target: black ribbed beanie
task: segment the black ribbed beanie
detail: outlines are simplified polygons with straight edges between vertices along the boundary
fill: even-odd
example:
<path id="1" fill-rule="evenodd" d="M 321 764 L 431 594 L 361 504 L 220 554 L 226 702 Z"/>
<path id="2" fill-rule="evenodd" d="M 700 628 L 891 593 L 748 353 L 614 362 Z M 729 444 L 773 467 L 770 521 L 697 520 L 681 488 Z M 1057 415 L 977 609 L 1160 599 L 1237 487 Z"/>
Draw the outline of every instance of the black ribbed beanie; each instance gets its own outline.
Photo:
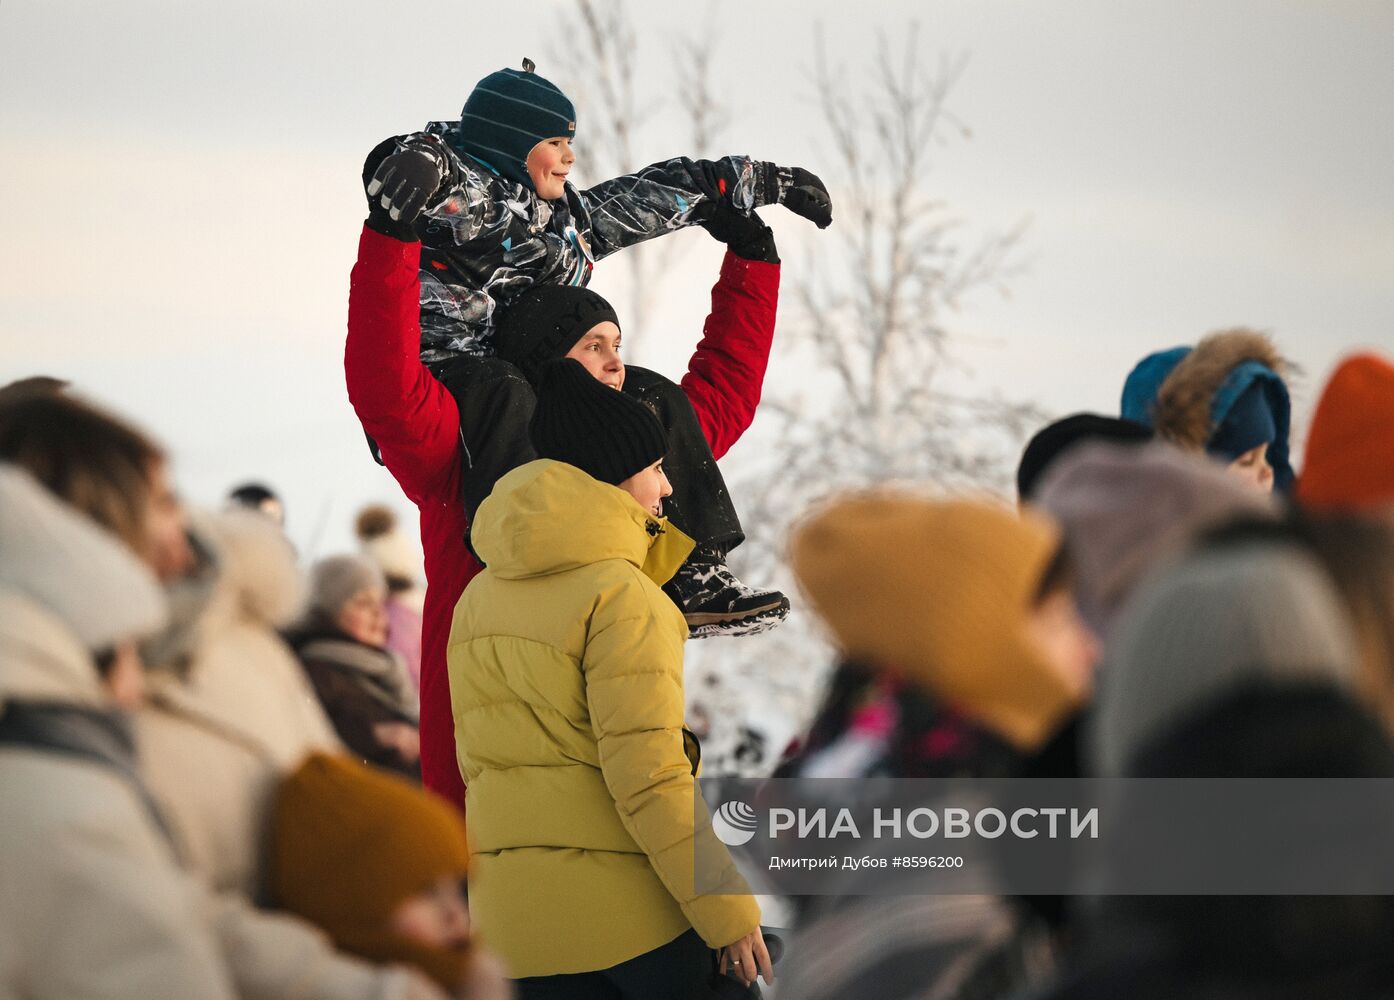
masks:
<path id="1" fill-rule="evenodd" d="M 592 377 L 577 360 L 564 358 L 543 364 L 537 387 L 537 402 L 529 427 L 530 439 L 539 458 L 553 459 L 575 466 L 600 481 L 617 485 L 664 457 L 668 446 L 664 429 L 654 412 L 642 403 Z"/>
<path id="2" fill-rule="evenodd" d="M 594 326 L 606 321 L 620 325 L 613 307 L 602 296 L 584 287 L 542 285 L 518 295 L 504 311 L 498 321 L 495 342 L 497 356 L 519 368 L 532 385 L 537 386 L 541 368 L 546 362 L 562 357 Z"/>

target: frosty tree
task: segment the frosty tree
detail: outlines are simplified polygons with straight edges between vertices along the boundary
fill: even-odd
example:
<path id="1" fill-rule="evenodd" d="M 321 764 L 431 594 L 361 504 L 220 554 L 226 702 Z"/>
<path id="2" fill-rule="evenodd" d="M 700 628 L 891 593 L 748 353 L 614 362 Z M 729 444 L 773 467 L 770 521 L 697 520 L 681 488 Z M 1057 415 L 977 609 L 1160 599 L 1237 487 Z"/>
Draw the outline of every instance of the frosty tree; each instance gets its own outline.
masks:
<path id="1" fill-rule="evenodd" d="M 928 188 L 935 155 L 969 131 L 947 104 L 966 67 L 966 57 L 926 58 L 914 26 L 897 56 L 883 37 L 869 72 L 853 74 L 828 62 L 820 39 L 812 78 L 822 119 L 832 140 L 831 157 L 817 163 L 834 196 L 836 221 L 827 236 L 814 239 L 806 259 L 785 269 L 779 333 L 785 358 L 768 379 L 765 408 L 777 419 L 763 430 L 759 459 L 729 475 L 749 538 L 732 558 L 748 580 L 773 581 L 790 593 L 796 609 L 784 627 L 754 639 L 704 641 L 689 647 L 689 695 L 711 724 L 708 742 L 712 766 L 744 773 L 768 772 L 788 738 L 809 721 L 834 654 L 818 640 L 814 621 L 799 604 L 782 557 L 789 526 L 807 508 L 837 490 L 895 481 L 944 490 L 971 488 L 1005 492 L 1025 434 L 1045 420 L 1037 407 L 973 393 L 965 368 L 955 358 L 947 320 L 973 292 L 1005 293 L 1025 224 L 967 241 L 961 222 Z"/>
<path id="2" fill-rule="evenodd" d="M 934 154 L 952 138 L 970 133 L 946 104 L 966 66 L 965 57 L 925 59 L 912 26 L 900 59 L 892 59 L 883 38 L 868 86 L 859 93 L 841 67 L 829 67 L 820 44 L 814 82 L 832 142 L 833 161 L 827 171 L 836 196 L 837 239 L 819 242 L 786 280 L 780 336 L 803 352 L 816 376 L 806 390 L 777 392 L 770 405 L 780 419 L 771 454 L 779 471 L 751 478 L 760 521 L 778 521 L 789 508 L 802 509 L 829 490 L 891 480 L 932 483 L 942 488 L 1004 488 L 1022 432 L 1040 416 L 1034 407 L 964 394 L 964 367 L 956 362 L 945 321 L 970 293 L 986 290 L 1004 294 L 1025 223 L 965 245 L 959 220 L 926 189 Z"/>
<path id="3" fill-rule="evenodd" d="M 768 375 L 760 425 L 761 444 L 741 466 L 724 468 L 749 538 L 731 555 L 734 566 L 748 582 L 782 587 L 796 606 L 786 625 L 760 637 L 703 640 L 687 647 L 690 722 L 704 737 L 708 772 L 767 773 L 788 739 L 810 721 L 833 653 L 818 640 L 814 620 L 800 605 L 781 555 L 788 528 L 806 508 L 838 490 L 895 480 L 940 489 L 1006 489 L 1025 433 L 1045 420 L 1036 408 L 977 391 L 956 355 L 948 320 L 973 293 L 1006 294 L 1025 223 L 975 239 L 930 187 L 936 155 L 970 133 L 948 104 L 965 71 L 967 58 L 928 56 L 913 24 L 895 53 L 883 37 L 869 66 L 831 65 L 819 36 L 810 78 L 817 104 L 808 114 L 832 140 L 811 165 L 828 184 L 836 204 L 833 228 L 809 238 L 802 258 L 786 247 L 778 337 L 781 361 Z M 709 154 L 728 115 L 713 93 L 715 36 L 677 41 L 666 63 L 678 73 L 660 88 L 639 81 L 639 39 L 626 4 L 579 0 L 558 33 L 570 55 L 559 64 L 584 65 L 588 72 L 564 83 L 586 112 L 585 175 L 596 180 L 642 167 L 637 141 L 662 106 L 677 107 L 689 132 L 691 155 Z M 667 238 L 652 250 L 623 254 L 632 279 L 624 313 L 630 348 L 682 244 Z"/>
<path id="4" fill-rule="evenodd" d="M 706 155 L 713 147 L 729 115 L 713 93 L 712 70 L 716 41 L 715 18 L 707 19 L 705 30 L 693 37 L 683 37 L 673 44 L 670 67 L 675 74 L 668 88 L 642 88 L 638 75 L 639 42 L 627 3 L 617 0 L 578 0 L 572 12 L 563 19 L 553 54 L 558 67 L 583 66 L 586 71 L 572 76 L 556 75 L 585 115 L 585 139 L 579 173 L 592 183 L 631 172 L 647 164 L 638 151 L 637 138 L 666 105 L 675 105 L 688 133 L 685 150 L 695 156 Z M 664 238 L 619 256 L 629 270 L 628 299 L 623 306 L 628 354 L 635 354 L 659 291 L 687 243 Z"/>

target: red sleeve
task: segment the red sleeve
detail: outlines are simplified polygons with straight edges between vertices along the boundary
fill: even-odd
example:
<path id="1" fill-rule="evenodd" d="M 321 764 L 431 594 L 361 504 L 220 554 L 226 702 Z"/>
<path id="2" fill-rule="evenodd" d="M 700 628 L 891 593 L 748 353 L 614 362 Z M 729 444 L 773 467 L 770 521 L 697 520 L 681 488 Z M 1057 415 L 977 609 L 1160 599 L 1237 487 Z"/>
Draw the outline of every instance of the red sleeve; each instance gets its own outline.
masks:
<path id="1" fill-rule="evenodd" d="M 360 239 L 358 259 L 352 273 L 345 366 L 349 398 L 363 426 L 379 445 L 386 466 L 420 511 L 427 586 L 423 616 L 420 697 L 421 766 L 424 785 L 464 809 L 465 792 L 457 762 L 445 653 L 454 605 L 479 566 L 464 544 L 467 526 L 460 485 L 459 416 L 455 399 L 419 362 L 419 244 L 400 242 L 365 227 Z"/>
<path id="2" fill-rule="evenodd" d="M 374 439 L 388 468 L 410 499 L 419 505 L 427 497 L 439 494 L 457 460 L 459 417 L 454 397 L 419 362 L 419 243 L 405 243 L 364 227 L 360 240 L 358 258 L 352 271 L 345 359 L 348 396 L 365 431 Z"/>
<path id="3" fill-rule="evenodd" d="M 744 260 L 727 251 L 719 279 L 712 292 L 712 308 L 704 327 L 703 337 L 692 356 L 681 385 L 690 400 L 716 459 L 722 457 L 749 427 L 759 403 L 775 326 L 780 265 Z"/>

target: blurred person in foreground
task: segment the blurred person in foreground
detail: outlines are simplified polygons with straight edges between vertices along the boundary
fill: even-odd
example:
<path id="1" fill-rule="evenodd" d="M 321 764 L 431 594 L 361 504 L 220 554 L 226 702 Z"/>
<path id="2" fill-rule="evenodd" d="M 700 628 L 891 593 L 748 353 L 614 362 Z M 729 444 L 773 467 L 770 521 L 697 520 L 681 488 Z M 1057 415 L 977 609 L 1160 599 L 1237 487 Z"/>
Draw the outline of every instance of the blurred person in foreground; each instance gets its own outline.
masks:
<path id="1" fill-rule="evenodd" d="M 1344 358 L 1325 386 L 1313 416 L 1307 441 L 1302 472 L 1296 491 L 1297 502 L 1308 510 L 1374 516 L 1394 524 L 1394 364 L 1386 357 L 1370 352 Z"/>
<path id="2" fill-rule="evenodd" d="M 1073 568 L 1081 613 L 1097 635 L 1105 641 L 1139 582 L 1150 572 L 1182 552 L 1207 530 L 1239 517 L 1275 518 L 1280 508 L 1272 496 L 1253 489 L 1201 457 L 1162 441 L 1139 446 L 1102 443 L 1081 444 L 1051 464 L 1035 490 L 1033 505 L 1053 517 L 1061 526 Z"/>
<path id="3" fill-rule="evenodd" d="M 778 771 L 779 776 L 813 778 L 987 778 L 1015 776 L 1087 697 L 1098 648 L 1075 608 L 1069 564 L 1056 525 L 1035 511 L 1012 512 L 993 503 L 879 492 L 835 500 L 795 531 L 790 558 L 801 587 L 830 630 L 843 658 L 805 748 Z M 987 893 L 863 898 L 850 883 L 847 895 L 806 898 L 784 978 L 792 995 L 805 1000 L 851 996 L 977 998 L 1003 997 L 1042 981 L 1053 967 L 1054 946 L 1045 924 L 1011 898 Z"/>
<path id="4" fill-rule="evenodd" d="M 135 643 L 161 626 L 167 611 L 155 577 L 117 539 L 62 504 L 15 466 L 0 465 L 0 790 L 6 817 L 0 828 L 0 986 L 5 996 L 145 998 L 166 995 L 193 998 L 232 998 L 236 993 L 194 882 L 179 869 L 162 823 L 138 774 L 130 714 L 142 701 L 143 681 Z"/>
<path id="5" fill-rule="evenodd" d="M 211 515 L 199 526 L 190 526 L 171 486 L 164 451 L 141 431 L 67 393 L 51 393 L 0 403 L 0 458 L 23 468 L 58 497 L 118 537 L 161 582 L 169 611 L 167 626 L 141 644 L 147 702 L 134 713 L 139 769 L 180 863 L 212 892 L 206 899 L 214 932 L 240 996 L 276 1000 L 291 991 L 310 1000 L 389 1000 L 439 997 L 439 989 L 414 972 L 374 966 L 336 952 L 324 936 L 300 921 L 255 907 L 265 898 L 263 854 L 271 797 L 284 775 L 314 749 L 339 749 L 339 744 L 298 664 L 277 636 L 269 618 L 282 624 L 298 611 L 304 589 L 282 531 L 259 513 L 243 511 Z"/>
<path id="6" fill-rule="evenodd" d="M 1093 443 L 1111 443 L 1119 445 L 1142 445 L 1154 439 L 1151 429 L 1137 422 L 1090 413 L 1077 413 L 1051 422 L 1034 434 L 1023 450 L 1016 473 L 1018 500 L 1023 504 L 1035 501 L 1047 473 L 1065 457 L 1081 446 Z"/>
<path id="7" fill-rule="evenodd" d="M 1317 512 L 1293 507 L 1279 520 L 1245 519 L 1221 526 L 1202 537 L 1200 544 L 1214 546 L 1242 543 L 1281 545 L 1299 550 L 1319 564 L 1338 594 L 1354 632 L 1359 665 L 1351 686 L 1360 698 L 1394 733 L 1394 525 L 1382 519 L 1344 512 Z"/>
<path id="8" fill-rule="evenodd" d="M 470 858 L 464 821 L 458 812 L 437 796 L 399 777 L 342 757 L 316 753 L 287 778 L 277 791 L 270 834 L 270 889 L 274 903 L 325 929 L 339 948 L 375 962 L 407 964 L 421 970 L 452 995 L 477 1000 L 504 1000 L 511 995 L 498 962 L 473 940 L 464 888 Z"/>
<path id="9" fill-rule="evenodd" d="M 1358 654 L 1348 615 L 1320 565 L 1298 544 L 1249 538 L 1209 543 L 1146 581 L 1120 623 L 1097 700 L 1091 770 L 1100 776 L 1143 778 L 1394 778 L 1394 747 L 1379 720 L 1357 698 Z M 1042 998 L 1164 1000 L 1183 996 L 1197 1000 L 1308 1000 L 1320 997 L 1369 998 L 1394 996 L 1394 963 L 1387 943 L 1394 934 L 1394 904 L 1388 896 L 1292 896 L 1102 895 L 1086 908 L 1066 973 Z M 1340 851 L 1340 822 L 1332 823 L 1332 850 Z M 1162 879 L 1170 858 L 1151 858 Z M 1292 857 L 1291 865 L 1307 865 L 1315 858 Z M 1387 856 L 1369 858 L 1370 865 L 1387 865 Z"/>

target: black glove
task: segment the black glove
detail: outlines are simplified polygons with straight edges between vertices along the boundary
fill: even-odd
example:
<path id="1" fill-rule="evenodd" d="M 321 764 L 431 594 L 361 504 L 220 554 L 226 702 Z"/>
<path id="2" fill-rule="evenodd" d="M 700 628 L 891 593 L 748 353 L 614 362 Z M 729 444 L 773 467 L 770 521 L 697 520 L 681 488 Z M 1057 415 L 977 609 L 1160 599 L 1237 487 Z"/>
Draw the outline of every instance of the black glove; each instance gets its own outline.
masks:
<path id="1" fill-rule="evenodd" d="M 725 243 L 733 254 L 747 260 L 776 264 L 780 263 L 772 232 L 754 212 L 746 216 L 724 199 L 717 204 L 710 218 L 701 225 L 719 242 Z"/>
<path id="2" fill-rule="evenodd" d="M 402 231 L 410 231 L 413 224 L 440 185 L 442 178 L 441 173 L 434 160 L 427 154 L 413 150 L 402 150 L 384 158 L 368 183 L 366 189 L 370 205 L 370 223 L 379 222 Z M 381 225 L 374 225 L 382 231 Z"/>
<path id="3" fill-rule="evenodd" d="M 832 223 L 832 204 L 830 195 L 820 178 L 801 168 L 778 167 L 771 164 L 770 169 L 774 177 L 776 193 L 774 198 L 767 198 L 767 201 L 776 201 L 796 214 L 812 221 L 821 229 L 825 229 Z"/>

